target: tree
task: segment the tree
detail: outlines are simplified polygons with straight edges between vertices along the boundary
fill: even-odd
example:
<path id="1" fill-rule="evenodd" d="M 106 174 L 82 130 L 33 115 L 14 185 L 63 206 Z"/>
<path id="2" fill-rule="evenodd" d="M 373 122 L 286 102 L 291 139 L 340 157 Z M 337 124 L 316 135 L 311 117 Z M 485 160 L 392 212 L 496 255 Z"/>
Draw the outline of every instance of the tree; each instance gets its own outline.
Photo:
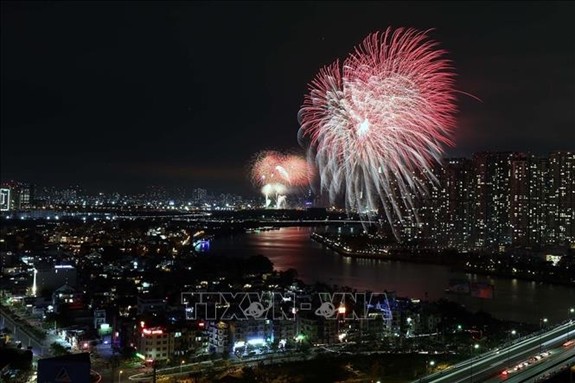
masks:
<path id="1" fill-rule="evenodd" d="M 297 269 L 296 271 L 294 268 L 290 268 L 287 270 L 279 272 L 279 283 L 283 285 L 285 285 L 293 283 L 298 276 Z"/>
<path id="2" fill-rule="evenodd" d="M 65 347 L 60 344 L 56 342 L 55 342 L 50 345 L 50 348 L 54 356 L 60 356 L 69 354 L 69 352 Z"/>

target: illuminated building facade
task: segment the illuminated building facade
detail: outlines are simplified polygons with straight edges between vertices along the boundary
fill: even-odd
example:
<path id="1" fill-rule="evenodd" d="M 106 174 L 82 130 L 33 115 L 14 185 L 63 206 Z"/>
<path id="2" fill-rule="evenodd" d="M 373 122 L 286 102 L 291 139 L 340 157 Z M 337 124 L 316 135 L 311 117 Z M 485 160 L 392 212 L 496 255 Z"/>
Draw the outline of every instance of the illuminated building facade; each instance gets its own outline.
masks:
<path id="1" fill-rule="evenodd" d="M 0 189 L 0 211 L 23 210 L 31 208 L 34 200 L 34 188 L 32 185 L 14 181 L 3 182 Z"/>
<path id="2" fill-rule="evenodd" d="M 176 333 L 174 332 L 168 332 L 164 327 L 157 327 L 149 328 L 143 327 L 140 332 L 141 332 L 140 340 L 138 346 L 138 352 L 143 355 L 148 360 L 167 360 L 174 352 L 174 340 Z"/>
<path id="3" fill-rule="evenodd" d="M 246 353 L 248 349 L 262 347 L 270 347 L 274 344 L 285 343 L 294 339 L 296 335 L 296 330 L 297 322 L 292 320 L 247 319 L 249 320 L 227 321 L 213 321 L 209 323 L 208 332 L 209 348 L 211 352 L 224 353 L 241 349 Z"/>
<path id="4" fill-rule="evenodd" d="M 545 159 L 524 153 L 504 152 L 498 153 L 482 152 L 474 155 L 472 159 L 461 158 L 445 159 L 443 166 L 434 167 L 433 171 L 438 183 L 429 187 L 427 193 L 416 202 L 417 218 L 408 215 L 404 221 L 402 235 L 404 239 L 418 242 L 433 247 L 466 250 L 488 248 L 496 250 L 503 250 L 511 246 L 535 247 L 560 245 L 575 246 L 575 152 L 555 152 Z"/>
<path id="5" fill-rule="evenodd" d="M 210 321 L 208 328 L 208 334 L 209 348 L 210 352 L 221 353 L 228 351 L 231 348 L 229 332 L 230 325 L 228 322 L 220 321 Z"/>
<path id="6" fill-rule="evenodd" d="M 0 188 L 0 211 L 10 211 L 11 209 L 11 196 L 10 189 L 8 188 Z"/>
<path id="7" fill-rule="evenodd" d="M 548 203 L 549 214 L 547 221 L 549 226 L 548 231 L 548 242 L 560 244 L 570 242 L 572 245 L 575 241 L 575 153 L 571 152 L 555 152 L 549 157 L 548 164 L 548 183 L 547 187 L 549 188 Z"/>

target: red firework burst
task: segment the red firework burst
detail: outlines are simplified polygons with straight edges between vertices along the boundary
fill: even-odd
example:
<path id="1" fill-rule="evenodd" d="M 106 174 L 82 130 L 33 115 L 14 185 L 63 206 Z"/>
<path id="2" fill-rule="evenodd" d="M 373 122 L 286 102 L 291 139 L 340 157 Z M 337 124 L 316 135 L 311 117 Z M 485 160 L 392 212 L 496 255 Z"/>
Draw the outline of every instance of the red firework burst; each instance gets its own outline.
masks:
<path id="1" fill-rule="evenodd" d="M 301 125 L 299 135 L 309 138 L 311 152 L 318 166 L 322 188 L 328 191 L 332 200 L 344 192 L 347 208 L 358 211 L 374 211 L 382 204 L 391 223 L 394 216 L 401 218 L 402 206 L 413 207 L 410 195 L 424 188 L 424 182 L 413 175 L 417 172 L 428 174 L 432 163 L 439 160 L 445 144 L 453 144 L 450 139 L 454 125 L 455 100 L 453 86 L 454 78 L 449 61 L 444 58 L 445 51 L 436 49 L 436 43 L 428 39 L 426 33 L 404 28 L 369 35 L 345 60 L 341 67 L 338 61 L 321 69 L 310 85 L 299 115 Z"/>
<path id="2" fill-rule="evenodd" d="M 277 168 L 282 162 L 284 155 L 275 151 L 262 151 L 256 155 L 252 165 L 251 176 L 252 183 L 257 186 L 263 186 L 263 185 L 275 182 L 280 182 L 281 177 L 278 173 Z"/>
<path id="3" fill-rule="evenodd" d="M 293 155 L 289 155 L 285 157 L 283 163 L 283 167 L 286 171 L 289 176 L 289 185 L 293 187 L 299 187 L 309 185 L 310 181 L 313 176 L 313 169 L 306 160 L 299 156 Z"/>
<path id="4" fill-rule="evenodd" d="M 313 173 L 312 169 L 304 159 L 296 155 L 288 155 L 275 151 L 264 151 L 257 154 L 253 162 L 251 173 L 251 179 L 253 184 L 257 186 L 262 186 L 267 184 L 278 183 L 287 186 L 299 187 L 308 184 Z"/>

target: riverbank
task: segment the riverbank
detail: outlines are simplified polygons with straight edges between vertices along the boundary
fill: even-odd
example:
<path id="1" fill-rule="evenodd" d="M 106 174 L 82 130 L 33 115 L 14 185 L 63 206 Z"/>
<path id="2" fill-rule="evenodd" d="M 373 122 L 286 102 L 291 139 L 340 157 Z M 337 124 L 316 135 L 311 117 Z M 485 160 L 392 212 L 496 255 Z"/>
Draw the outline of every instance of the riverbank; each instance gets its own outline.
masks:
<path id="1" fill-rule="evenodd" d="M 380 260 L 381 261 L 396 261 L 447 266 L 456 272 L 462 272 L 496 277 L 529 281 L 575 287 L 575 276 L 559 275 L 555 266 L 550 266 L 543 260 L 533 257 L 527 261 L 518 261 L 514 257 L 508 258 L 501 254 L 492 255 L 472 253 L 462 253 L 451 250 L 413 249 L 400 248 L 396 245 L 378 246 L 372 246 L 366 249 L 354 249 L 347 240 L 339 237 L 334 238 L 313 231 L 310 238 L 342 256 L 347 258 Z"/>

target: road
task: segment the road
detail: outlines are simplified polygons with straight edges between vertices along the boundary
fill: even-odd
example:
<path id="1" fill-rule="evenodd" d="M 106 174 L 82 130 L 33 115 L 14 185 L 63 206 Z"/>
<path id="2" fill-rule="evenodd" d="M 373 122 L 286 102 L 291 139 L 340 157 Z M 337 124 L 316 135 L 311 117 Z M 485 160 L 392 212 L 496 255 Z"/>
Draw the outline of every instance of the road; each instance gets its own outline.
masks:
<path id="1" fill-rule="evenodd" d="M 37 338 L 22 322 L 23 318 L 17 318 L 13 317 L 13 314 L 6 310 L 0 309 L 0 328 L 8 328 L 11 333 L 11 338 L 22 343 L 23 348 L 32 347 L 34 355 L 45 356 L 49 354 L 49 341 L 48 337 L 43 340 Z"/>
<path id="2" fill-rule="evenodd" d="M 418 380 L 413 383 L 476 383 L 485 381 L 487 379 L 500 374 L 510 366 L 525 360 L 543 350 L 547 350 L 559 346 L 569 339 L 575 334 L 575 322 L 572 321 L 553 328 L 542 333 L 535 334 L 528 338 L 520 340 L 507 347 L 490 351 L 468 360 L 462 362 L 455 365 L 448 370 L 429 375 Z"/>
<path id="3" fill-rule="evenodd" d="M 485 380 L 484 383 L 499 383 L 504 382 L 508 383 L 535 382 L 542 381 L 549 377 L 548 374 L 559 371 L 567 365 L 571 365 L 575 363 L 575 347 L 566 348 L 561 347 L 550 350 L 551 354 L 549 357 L 534 363 L 528 367 L 518 372 L 510 373 L 506 375 L 500 374 L 492 378 Z"/>
<path id="4" fill-rule="evenodd" d="M 0 328 L 8 328 L 11 332 L 11 337 L 16 340 L 22 342 L 23 347 L 32 347 L 33 355 L 41 357 L 47 357 L 51 356 L 51 351 L 50 347 L 52 343 L 58 343 L 65 347 L 71 347 L 71 345 L 50 331 L 46 333 L 45 339 L 38 339 L 26 326 L 34 326 L 38 331 L 46 332 L 36 322 L 32 322 L 23 312 L 17 312 L 18 318 L 14 318 L 14 314 L 7 310 L 0 308 Z"/>
<path id="5" fill-rule="evenodd" d="M 169 376 L 173 377 L 180 376 L 186 376 L 191 373 L 198 373 L 210 368 L 216 371 L 221 371 L 232 368 L 238 368 L 250 366 L 254 367 L 262 364 L 266 365 L 278 363 L 293 362 L 314 358 L 313 354 L 290 354 L 282 355 L 275 354 L 271 357 L 269 354 L 247 359 L 234 360 L 227 363 L 220 359 L 212 361 L 197 362 L 174 367 L 170 367 L 157 370 L 157 377 L 164 376 Z M 152 382 L 152 373 L 140 373 L 130 376 L 128 380 L 135 382 Z"/>

